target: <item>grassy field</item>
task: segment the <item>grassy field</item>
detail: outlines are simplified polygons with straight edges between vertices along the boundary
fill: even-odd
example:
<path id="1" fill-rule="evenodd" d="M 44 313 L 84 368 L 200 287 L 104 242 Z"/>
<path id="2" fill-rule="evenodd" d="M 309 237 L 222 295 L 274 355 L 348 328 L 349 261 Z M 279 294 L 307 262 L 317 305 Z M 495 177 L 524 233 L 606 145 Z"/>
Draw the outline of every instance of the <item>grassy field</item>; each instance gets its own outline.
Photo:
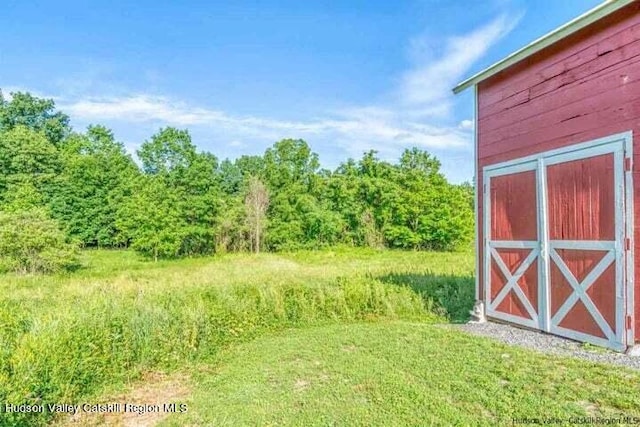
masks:
<path id="1" fill-rule="evenodd" d="M 171 417 L 165 425 L 265 426 L 269 425 L 323 426 L 328 425 L 366 426 L 377 425 L 488 425 L 512 425 L 514 420 L 540 418 L 569 420 L 587 415 L 613 417 L 623 414 L 640 416 L 640 384 L 638 375 L 616 369 L 590 365 L 576 361 L 547 357 L 459 333 L 452 330 L 423 323 L 391 321 L 366 324 L 338 325 L 292 330 L 233 347 L 221 353 L 215 370 L 198 373 L 194 381 L 196 385 L 188 413 Z"/>
<path id="2" fill-rule="evenodd" d="M 145 261 L 126 251 L 88 251 L 83 254 L 85 267 L 69 275 L 20 277 L 8 275 L 0 277 L 0 403 L 25 404 L 107 402 L 118 400 L 179 399 L 189 404 L 189 412 L 155 420 L 170 425 L 362 425 L 511 423 L 512 417 L 533 416 L 640 414 L 640 377 L 632 371 L 533 354 L 467 335 L 435 324 L 464 321 L 473 301 L 473 256 L 469 253 L 437 253 L 338 249 L 287 254 L 235 255 L 155 263 Z M 53 420 L 52 414 L 0 414 L 0 425 L 45 425 Z M 66 417 L 58 417 L 57 423 L 65 424 Z"/>

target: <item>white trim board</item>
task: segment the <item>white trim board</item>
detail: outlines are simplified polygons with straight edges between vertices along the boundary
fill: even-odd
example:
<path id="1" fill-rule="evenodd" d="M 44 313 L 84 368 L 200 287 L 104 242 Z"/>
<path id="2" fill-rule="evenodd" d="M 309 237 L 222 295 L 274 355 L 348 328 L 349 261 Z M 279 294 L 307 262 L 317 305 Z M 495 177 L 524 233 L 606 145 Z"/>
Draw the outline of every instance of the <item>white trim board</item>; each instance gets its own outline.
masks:
<path id="1" fill-rule="evenodd" d="M 625 189 L 624 208 L 626 221 L 625 238 L 630 244 L 626 247 L 625 260 L 626 269 L 625 273 L 626 279 L 626 299 L 627 303 L 626 310 L 626 316 L 630 321 L 631 327 L 627 329 L 627 344 L 631 346 L 635 344 L 635 326 L 634 297 L 635 269 L 634 244 L 635 240 L 634 233 L 634 220 L 633 175 L 633 136 L 630 132 L 628 137 L 625 141 L 625 145 L 624 149 L 625 157 L 624 161 L 628 163 L 628 168 L 625 168 L 624 178 L 625 182 Z"/>
<path id="2" fill-rule="evenodd" d="M 484 167 L 484 171 L 491 171 L 508 167 L 516 168 L 519 164 L 536 161 L 542 158 L 554 157 L 560 155 L 568 154 L 575 151 L 586 153 L 584 150 L 590 148 L 594 149 L 593 153 L 597 153 L 596 147 L 610 144 L 619 140 L 624 146 L 625 151 L 630 148 L 633 135 L 633 131 L 627 131 L 586 142 L 574 144 L 540 153 L 490 165 Z M 581 155 L 572 160 L 589 157 L 598 154 Z M 607 151 L 605 147 L 603 153 L 611 152 L 611 150 Z M 546 160 L 545 163 L 549 164 Z"/>
<path id="3" fill-rule="evenodd" d="M 474 165 L 474 208 L 475 215 L 474 220 L 474 233 L 475 255 L 475 298 L 476 302 L 480 300 L 480 254 L 479 229 L 480 225 L 478 221 L 478 198 L 480 193 L 478 190 L 479 181 L 478 172 L 478 126 L 479 122 L 478 117 L 478 97 L 477 86 L 474 85 L 473 89 L 474 105 L 473 119 L 474 127 L 473 133 Z"/>

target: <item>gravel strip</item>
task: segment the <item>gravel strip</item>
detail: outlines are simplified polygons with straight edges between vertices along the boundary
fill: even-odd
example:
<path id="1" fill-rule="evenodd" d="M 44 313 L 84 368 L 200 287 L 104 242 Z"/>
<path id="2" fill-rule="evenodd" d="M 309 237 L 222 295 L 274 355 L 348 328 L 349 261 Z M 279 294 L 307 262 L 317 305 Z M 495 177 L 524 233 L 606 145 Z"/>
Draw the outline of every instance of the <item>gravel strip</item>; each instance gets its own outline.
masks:
<path id="1" fill-rule="evenodd" d="M 485 323 L 472 323 L 453 325 L 453 327 L 473 334 L 493 338 L 508 344 L 533 349 L 539 352 L 572 357 L 594 362 L 618 365 L 640 370 L 640 357 L 627 355 L 598 347 L 591 349 L 578 342 L 545 333 L 523 329 L 508 325 L 491 322 Z"/>

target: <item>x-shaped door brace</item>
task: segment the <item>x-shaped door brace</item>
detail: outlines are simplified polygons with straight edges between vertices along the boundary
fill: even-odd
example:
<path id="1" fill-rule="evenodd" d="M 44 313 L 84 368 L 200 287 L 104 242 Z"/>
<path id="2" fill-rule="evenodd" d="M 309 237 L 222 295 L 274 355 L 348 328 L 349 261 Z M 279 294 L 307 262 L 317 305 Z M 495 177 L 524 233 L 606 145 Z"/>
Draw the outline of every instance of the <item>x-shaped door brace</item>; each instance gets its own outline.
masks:
<path id="1" fill-rule="evenodd" d="M 490 247 L 490 251 L 493 258 L 507 281 L 506 284 L 496 296 L 494 300 L 490 302 L 490 308 L 494 311 L 508 294 L 510 290 L 514 291 L 530 316 L 532 320 L 537 320 L 538 314 L 520 287 L 517 282 L 524 274 L 539 255 L 539 248 L 533 248 L 530 253 L 519 266 L 513 274 L 505 264 L 500 255 L 494 247 Z"/>
<path id="2" fill-rule="evenodd" d="M 604 272 L 615 260 L 615 249 L 609 249 L 607 253 L 591 272 L 579 283 L 573 274 L 558 254 L 555 248 L 551 248 L 550 253 L 551 257 L 570 285 L 573 289 L 573 293 L 569 297 L 558 310 L 552 318 L 551 325 L 558 325 L 565 317 L 578 300 L 582 301 L 585 306 L 604 334 L 610 340 L 615 338 L 615 333 L 587 294 L 587 291 Z M 575 247 L 576 250 L 584 249 Z"/>

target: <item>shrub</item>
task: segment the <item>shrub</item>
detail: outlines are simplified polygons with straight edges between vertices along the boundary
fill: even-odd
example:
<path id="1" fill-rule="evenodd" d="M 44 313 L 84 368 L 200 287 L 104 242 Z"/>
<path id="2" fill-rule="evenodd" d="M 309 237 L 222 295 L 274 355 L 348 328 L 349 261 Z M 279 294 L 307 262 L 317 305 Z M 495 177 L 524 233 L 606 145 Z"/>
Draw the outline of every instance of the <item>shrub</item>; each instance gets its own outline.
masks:
<path id="1" fill-rule="evenodd" d="M 77 246 L 70 242 L 55 220 L 51 219 L 43 209 L 36 208 L 11 212 L 0 212 L 0 271 L 8 271 L 22 274 L 49 273 L 72 269 L 77 266 Z"/>

